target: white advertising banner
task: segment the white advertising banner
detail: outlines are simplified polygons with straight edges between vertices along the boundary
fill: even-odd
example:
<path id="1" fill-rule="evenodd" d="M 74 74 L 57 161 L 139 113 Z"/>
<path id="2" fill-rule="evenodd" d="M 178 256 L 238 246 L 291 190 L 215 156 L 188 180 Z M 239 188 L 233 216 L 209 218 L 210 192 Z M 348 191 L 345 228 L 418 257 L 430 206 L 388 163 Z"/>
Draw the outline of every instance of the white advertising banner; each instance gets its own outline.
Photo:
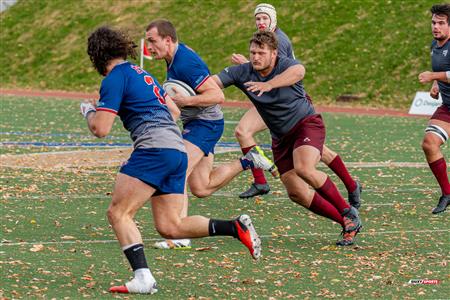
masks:
<path id="1" fill-rule="evenodd" d="M 409 114 L 420 115 L 432 115 L 438 107 L 442 104 L 442 99 L 440 95 L 438 100 L 435 99 L 430 96 L 429 92 L 417 92 L 409 111 Z"/>

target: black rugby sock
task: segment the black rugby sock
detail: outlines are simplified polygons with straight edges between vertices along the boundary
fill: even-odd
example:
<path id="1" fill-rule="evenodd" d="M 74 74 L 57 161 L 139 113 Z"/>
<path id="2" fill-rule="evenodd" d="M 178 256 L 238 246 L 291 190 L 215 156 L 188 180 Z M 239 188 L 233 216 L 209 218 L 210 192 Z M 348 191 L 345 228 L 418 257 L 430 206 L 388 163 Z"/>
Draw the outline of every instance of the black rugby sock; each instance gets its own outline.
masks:
<path id="1" fill-rule="evenodd" d="M 147 262 L 145 257 L 143 244 L 134 244 L 124 250 L 123 251 L 129 262 L 134 272 L 138 269 L 147 268 L 148 268 Z"/>
<path id="2" fill-rule="evenodd" d="M 236 238 L 238 237 L 237 231 L 233 220 L 224 220 L 210 219 L 209 224 L 209 236 L 218 236 L 216 235 L 224 236 L 232 236 Z"/>

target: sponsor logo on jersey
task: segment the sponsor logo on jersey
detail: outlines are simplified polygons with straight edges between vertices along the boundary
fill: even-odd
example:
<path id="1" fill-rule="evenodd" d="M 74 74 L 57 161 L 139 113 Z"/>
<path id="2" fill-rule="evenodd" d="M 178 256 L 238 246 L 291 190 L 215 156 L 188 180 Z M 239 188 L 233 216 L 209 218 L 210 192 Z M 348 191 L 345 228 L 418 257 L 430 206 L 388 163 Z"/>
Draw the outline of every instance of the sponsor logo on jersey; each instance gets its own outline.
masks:
<path id="1" fill-rule="evenodd" d="M 449 50 L 444 50 L 443 52 L 443 56 L 445 56 L 446 58 L 448 51 Z"/>

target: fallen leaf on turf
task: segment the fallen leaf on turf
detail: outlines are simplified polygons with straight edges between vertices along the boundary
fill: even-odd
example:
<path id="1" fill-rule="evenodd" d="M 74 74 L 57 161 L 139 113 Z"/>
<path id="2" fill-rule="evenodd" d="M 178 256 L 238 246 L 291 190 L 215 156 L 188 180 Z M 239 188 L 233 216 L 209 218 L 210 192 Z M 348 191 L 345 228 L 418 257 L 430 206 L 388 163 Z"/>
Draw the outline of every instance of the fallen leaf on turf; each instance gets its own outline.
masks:
<path id="1" fill-rule="evenodd" d="M 38 252 L 43 250 L 44 249 L 44 245 L 40 244 L 35 244 L 35 246 L 34 244 L 32 248 L 30 248 L 31 253 L 32 252 Z"/>
<path id="2" fill-rule="evenodd" d="M 203 247 L 199 248 L 195 248 L 196 251 L 204 251 L 211 250 L 211 247 Z"/>

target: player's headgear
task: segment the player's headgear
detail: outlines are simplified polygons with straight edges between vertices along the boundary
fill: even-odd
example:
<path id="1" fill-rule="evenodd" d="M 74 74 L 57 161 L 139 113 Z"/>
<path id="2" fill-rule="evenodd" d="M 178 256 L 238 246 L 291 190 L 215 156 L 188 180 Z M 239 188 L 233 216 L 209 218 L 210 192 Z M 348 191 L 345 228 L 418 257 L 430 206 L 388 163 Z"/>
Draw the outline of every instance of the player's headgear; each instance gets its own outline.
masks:
<path id="1" fill-rule="evenodd" d="M 254 16 L 256 16 L 258 14 L 263 13 L 268 15 L 271 21 L 269 25 L 269 31 L 274 31 L 276 27 L 277 23 L 277 17 L 275 7 L 270 4 L 264 3 L 262 3 L 257 5 L 254 12 Z"/>
<path id="2" fill-rule="evenodd" d="M 443 142 L 444 144 L 448 139 L 449 137 L 446 131 L 441 127 L 437 125 L 431 124 L 433 125 L 428 125 L 425 130 L 426 133 L 430 133 L 434 134 L 440 138 Z"/>

